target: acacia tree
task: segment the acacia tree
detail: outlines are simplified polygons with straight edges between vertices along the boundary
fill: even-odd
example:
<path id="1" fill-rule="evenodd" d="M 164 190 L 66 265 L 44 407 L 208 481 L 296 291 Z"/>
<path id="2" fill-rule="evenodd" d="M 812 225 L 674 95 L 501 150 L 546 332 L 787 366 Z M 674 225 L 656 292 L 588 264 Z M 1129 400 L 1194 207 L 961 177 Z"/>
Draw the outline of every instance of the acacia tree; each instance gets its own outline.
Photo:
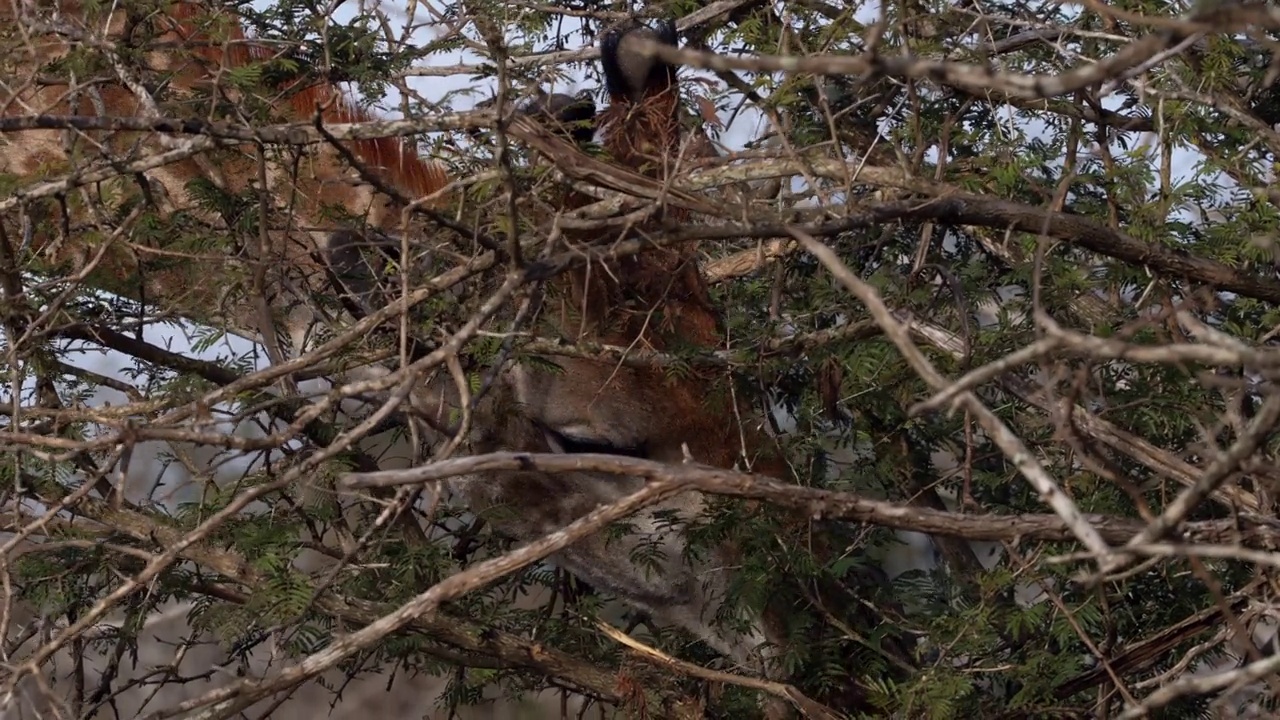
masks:
<path id="1" fill-rule="evenodd" d="M 1274 266 L 1278 11 L 1261 3 L 985 3 L 672 3 L 642 6 L 473 2 L 439 5 L 406 24 L 402 8 L 366 8 L 334 18 L 330 7 L 292 0 L 236 10 L 273 55 L 216 77 L 203 98 L 168 92 L 169 75 L 148 56 L 162 5 L 132 0 L 109 7 L 86 3 L 79 25 L 15 5 L 0 39 L 0 88 L 69 85 L 87 96 L 132 77 L 156 104 L 150 117 L 56 116 L 10 102 L 0 130 L 44 129 L 76 162 L 0 167 L 6 374 L 4 624 L 10 688 L 62 651 L 73 658 L 30 692 L 63 716 L 90 716 L 160 686 L 194 682 L 176 667 L 125 674 L 153 616 L 179 600 L 192 630 L 213 634 L 232 662 L 269 647 L 284 669 L 199 685 L 189 706 L 146 704 L 137 712 L 228 717 L 253 700 L 257 711 L 343 697 L 334 675 L 309 702 L 288 698 L 336 660 L 340 678 L 378 675 L 401 695 L 414 674 L 446 678 L 439 696 L 410 703 L 415 717 L 550 687 L 632 716 L 751 716 L 757 692 L 803 698 L 806 713 L 905 717 L 1200 716 L 1250 703 L 1272 709 L 1278 661 L 1266 649 L 1276 538 L 1271 496 L 1279 399 L 1269 382 L 1280 289 Z M 518 94 L 569 71 L 602 100 L 593 42 L 601 28 L 629 14 L 678 19 L 684 49 L 659 53 L 707 80 L 683 85 L 691 123 L 726 139 L 744 111 L 762 120 L 750 143 L 685 179 L 681 189 L 738 198 L 742 210 L 651 235 L 652 244 L 701 241 L 732 349 L 627 356 L 677 375 L 711 367 L 770 410 L 796 482 L 669 467 L 725 501 L 688 533 L 700 544 L 734 537 L 746 553 L 735 599 L 747 605 L 781 595 L 796 609 L 783 659 L 793 689 L 720 671 L 715 654 L 666 627 L 624 634 L 601 622 L 612 599 L 527 556 L 502 575 L 479 564 L 513 546 L 427 486 L 352 495 L 346 474 L 380 469 L 388 438 L 424 466 L 433 452 L 396 422 L 365 422 L 333 412 L 339 398 L 313 381 L 371 359 L 396 368 L 410 339 L 434 348 L 491 302 L 509 267 L 485 239 L 519 237 L 533 258 L 555 228 L 545 215 L 512 216 L 515 199 L 549 197 L 574 176 L 571 157 L 533 157 L 497 120 Z M 130 165 L 130 145 L 92 141 L 125 131 L 164 132 L 217 166 L 218 139 L 256 140 L 263 172 L 303 173 L 302 142 L 278 126 L 281 80 L 317 74 L 351 84 L 368 100 L 397 89 L 405 124 L 366 131 L 412 136 L 422 154 L 445 160 L 464 191 L 447 209 L 417 209 L 413 241 L 437 250 L 410 286 L 439 288 L 401 317 L 346 330 L 337 298 L 291 296 L 288 269 L 265 270 L 252 251 L 259 237 L 290 227 L 289 198 L 190 183 L 196 207 L 176 207 L 139 179 L 161 166 Z M 619 352 L 543 337 L 518 307 L 541 279 L 534 278 L 450 357 L 478 391 L 497 364 Z M 490 109 L 455 115 L 461 93 L 423 99 L 405 78 L 465 77 L 501 97 Z M 931 535 L 936 564 L 891 575 L 881 567 L 902 529 Z M 162 442 L 162 463 L 190 475 L 181 503 L 162 497 L 173 476 L 144 477 L 133 458 Z M 284 363 L 304 303 L 315 331 L 341 348 Z M 72 51 L 48 64 L 24 64 L 36 37 L 58 32 Z M 113 377 L 87 368 L 85 350 L 108 349 L 131 363 Z M 129 14 L 129 35 L 106 42 L 93 31 L 111 11 Z M 743 500 L 806 511 L 813 521 L 799 529 L 779 512 L 749 512 Z M 191 122 L 191 107 L 217 107 L 219 123 Z M 246 350 L 225 349 L 234 335 L 266 338 Z M 107 408 L 90 400 L 104 387 L 123 394 Z M 454 473 L 480 461 L 457 448 Z M 454 65 L 460 49 L 483 61 Z M 518 601 L 537 588 L 546 602 Z"/>

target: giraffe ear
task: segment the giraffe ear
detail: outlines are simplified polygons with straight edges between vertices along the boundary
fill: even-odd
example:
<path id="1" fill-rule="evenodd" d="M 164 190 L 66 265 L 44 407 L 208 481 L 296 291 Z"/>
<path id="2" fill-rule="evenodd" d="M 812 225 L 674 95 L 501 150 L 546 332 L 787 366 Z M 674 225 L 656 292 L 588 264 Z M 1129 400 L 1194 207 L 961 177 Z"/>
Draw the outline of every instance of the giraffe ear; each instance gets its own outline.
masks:
<path id="1" fill-rule="evenodd" d="M 626 21 L 604 33 L 601 40 L 602 67 L 608 92 L 611 98 L 638 103 L 647 95 L 664 91 L 675 84 L 675 66 L 643 53 L 635 46 L 634 40 L 644 39 L 675 47 L 677 43 L 677 33 L 674 23 L 664 20 L 655 29 L 634 21 Z"/>

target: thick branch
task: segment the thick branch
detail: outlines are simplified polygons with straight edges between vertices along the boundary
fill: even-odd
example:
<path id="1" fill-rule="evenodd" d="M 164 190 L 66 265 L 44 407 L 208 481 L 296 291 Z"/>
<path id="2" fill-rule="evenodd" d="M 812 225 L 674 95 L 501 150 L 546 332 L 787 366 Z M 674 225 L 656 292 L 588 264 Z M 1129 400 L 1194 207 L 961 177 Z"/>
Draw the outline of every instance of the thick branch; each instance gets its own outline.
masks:
<path id="1" fill-rule="evenodd" d="M 1063 521 L 1054 514 L 980 515 L 943 511 L 864 498 L 854 493 L 823 490 L 783 483 L 764 476 L 698 465 L 675 465 L 621 456 L 583 453 L 570 455 L 501 452 L 449 459 L 409 469 L 347 474 L 343 484 L 351 488 L 386 487 L 436 481 L 463 475 L 507 471 L 559 473 L 592 472 L 634 476 L 662 482 L 680 481 L 704 493 L 767 501 L 798 510 L 815 519 L 866 522 L 895 529 L 984 541 L 1071 541 L 1076 539 Z M 1245 519 L 1243 528 L 1236 519 L 1189 523 L 1183 526 L 1182 537 L 1187 540 L 1228 539 L 1251 545 L 1280 540 L 1280 532 L 1262 517 L 1255 520 Z M 1098 514 L 1081 515 L 1108 543 L 1126 542 L 1146 526 L 1138 520 Z"/>

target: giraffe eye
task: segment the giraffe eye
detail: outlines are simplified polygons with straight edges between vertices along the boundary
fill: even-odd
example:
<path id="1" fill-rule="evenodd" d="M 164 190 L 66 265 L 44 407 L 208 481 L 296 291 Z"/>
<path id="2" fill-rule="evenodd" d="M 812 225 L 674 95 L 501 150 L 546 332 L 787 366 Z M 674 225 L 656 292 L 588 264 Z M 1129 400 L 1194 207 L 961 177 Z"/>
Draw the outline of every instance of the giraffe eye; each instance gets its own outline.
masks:
<path id="1" fill-rule="evenodd" d="M 543 433 L 551 452 L 567 454 L 580 454 L 587 453 L 616 455 L 644 459 L 649 456 L 643 443 L 636 445 L 620 445 L 605 439 L 585 437 L 579 433 L 570 433 L 563 431 L 557 431 L 547 427 L 543 427 Z"/>

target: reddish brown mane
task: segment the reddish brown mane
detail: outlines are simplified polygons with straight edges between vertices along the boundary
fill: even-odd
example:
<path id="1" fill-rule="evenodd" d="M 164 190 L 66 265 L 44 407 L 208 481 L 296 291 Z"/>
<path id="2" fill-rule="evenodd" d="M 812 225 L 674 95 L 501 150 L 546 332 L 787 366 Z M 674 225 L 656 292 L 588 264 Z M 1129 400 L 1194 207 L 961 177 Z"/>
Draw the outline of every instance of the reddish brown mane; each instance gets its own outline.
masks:
<path id="1" fill-rule="evenodd" d="M 385 180 L 414 199 L 435 193 L 447 185 L 449 181 L 446 169 L 440 163 L 423 161 L 410 143 L 400 138 L 383 137 L 347 141 L 347 145 L 357 158 L 382 174 Z M 188 42 L 195 53 L 210 64 L 237 68 L 268 60 L 275 54 L 263 44 L 249 41 L 239 23 L 232 24 L 224 42 L 211 42 L 196 24 L 200 16 L 208 17 L 196 3 L 189 0 L 181 0 L 174 5 L 171 16 L 176 34 Z M 355 123 L 371 121 L 377 119 L 364 110 L 352 105 L 334 85 L 322 79 L 306 87 L 277 87 L 287 99 L 290 108 L 302 118 L 313 117 L 318 110 L 326 123 Z"/>
<path id="2" fill-rule="evenodd" d="M 266 192 L 270 243 L 254 245 L 254 254 L 205 252 L 203 248 L 168 244 L 182 234 L 124 235 L 110 245 L 96 267 L 94 283 L 132 298 L 164 299 L 173 311 L 216 324 L 228 321 L 237 328 L 255 328 L 257 312 L 246 302 L 226 302 L 225 292 L 206 283 L 209 265 L 256 263 L 268 270 L 270 283 L 328 291 L 314 255 L 319 239 L 335 228 L 324 218 L 331 207 L 386 231 L 401 223 L 394 203 L 357 180 L 343 154 L 379 178 L 378 187 L 392 189 L 400 200 L 417 201 L 446 189 L 450 180 L 443 164 L 419 157 L 412 143 L 394 137 L 343 141 L 344 153 L 316 144 L 294 162 L 287 152 L 281 163 L 274 148 L 262 154 L 250 142 L 238 147 L 218 147 L 150 167 L 143 174 L 117 174 L 103 182 L 75 188 L 74 193 L 102 194 L 98 201 L 110 204 L 138 192 L 138 176 L 147 178 L 142 190 L 164 218 L 176 211 L 189 212 L 200 221 L 218 224 L 235 218 L 220 218 L 193 180 L 204 179 L 232 197 Z M 141 68 L 120 61 L 97 78 L 72 77 L 66 82 L 15 83 L 0 89 L 0 112 L 6 116 L 49 114 L 123 116 L 206 114 L 207 110 L 182 100 L 221 78 L 227 71 L 270 59 L 272 52 L 265 42 L 247 40 L 239 18 L 220 4 L 206 5 L 203 0 L 181 0 L 167 7 L 157 23 L 158 37 L 149 39 Z M 102 166 L 170 150 L 184 139 L 127 130 L 49 132 L 36 130 L 11 133 L 0 139 L 0 172 L 34 184 L 54 173 L 75 174 L 87 166 Z M 109 54 L 131 29 L 130 19 L 122 12 L 92 13 L 80 0 L 58 0 L 55 30 L 39 30 L 51 3 L 0 3 L 0 21 L 34 28 L 31 42 L 14 35 L 9 61 L 35 75 L 75 51 L 83 31 L 105 32 Z M 273 87 L 287 120 L 306 122 L 318 116 L 327 123 L 355 123 L 375 120 L 326 79 Z M 49 268 L 84 268 L 92 249 L 84 243 L 64 242 L 47 209 L 34 206 L 38 221 L 31 236 L 31 247 Z M 152 82 L 167 90 L 162 97 L 147 96 Z M 155 105 L 177 99 L 178 109 Z"/>

